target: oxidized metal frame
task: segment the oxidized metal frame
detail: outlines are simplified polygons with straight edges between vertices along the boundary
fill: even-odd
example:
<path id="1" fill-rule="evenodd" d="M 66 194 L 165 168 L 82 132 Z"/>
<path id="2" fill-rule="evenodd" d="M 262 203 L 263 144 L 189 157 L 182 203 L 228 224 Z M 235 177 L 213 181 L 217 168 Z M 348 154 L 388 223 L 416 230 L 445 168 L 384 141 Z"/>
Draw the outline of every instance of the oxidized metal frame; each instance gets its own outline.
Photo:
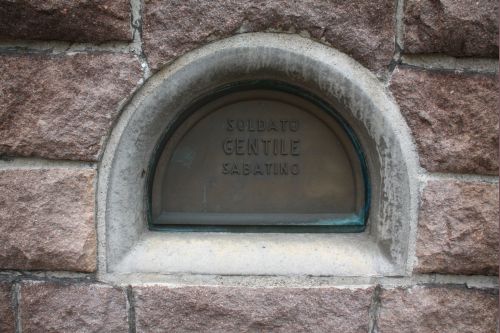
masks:
<path id="1" fill-rule="evenodd" d="M 181 112 L 169 125 L 156 146 L 147 173 L 146 191 L 147 195 L 146 201 L 148 226 L 150 230 L 176 232 L 276 232 L 313 233 L 344 232 L 361 232 L 365 229 L 370 207 L 371 191 L 368 169 L 364 152 L 353 130 L 341 115 L 325 102 L 319 98 L 305 90 L 283 82 L 272 80 L 255 80 L 249 81 L 236 82 L 219 87 L 201 97 L 189 106 L 185 112 Z M 180 125 L 202 106 L 212 101 L 232 93 L 258 89 L 282 92 L 298 96 L 322 109 L 337 122 L 348 137 L 359 161 L 363 181 L 364 203 L 359 215 L 354 218 L 324 220 L 319 223 L 308 225 L 264 225 L 260 226 L 250 225 L 192 225 L 155 224 L 153 220 L 152 211 L 153 180 L 160 157 L 167 143 Z"/>

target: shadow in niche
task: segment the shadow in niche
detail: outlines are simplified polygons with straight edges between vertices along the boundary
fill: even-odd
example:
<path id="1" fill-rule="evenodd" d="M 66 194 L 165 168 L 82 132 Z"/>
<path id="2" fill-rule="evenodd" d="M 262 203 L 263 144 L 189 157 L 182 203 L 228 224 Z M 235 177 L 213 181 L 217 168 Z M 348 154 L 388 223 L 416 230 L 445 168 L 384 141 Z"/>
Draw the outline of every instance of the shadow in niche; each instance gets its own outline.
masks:
<path id="1" fill-rule="evenodd" d="M 368 217 L 370 201 L 370 185 L 366 160 L 359 141 L 348 123 L 327 103 L 306 90 L 282 82 L 266 80 L 254 80 L 227 84 L 200 98 L 189 106 L 165 132 L 156 149 L 148 174 L 148 223 L 151 230 L 178 231 L 279 232 L 362 232 Z"/>

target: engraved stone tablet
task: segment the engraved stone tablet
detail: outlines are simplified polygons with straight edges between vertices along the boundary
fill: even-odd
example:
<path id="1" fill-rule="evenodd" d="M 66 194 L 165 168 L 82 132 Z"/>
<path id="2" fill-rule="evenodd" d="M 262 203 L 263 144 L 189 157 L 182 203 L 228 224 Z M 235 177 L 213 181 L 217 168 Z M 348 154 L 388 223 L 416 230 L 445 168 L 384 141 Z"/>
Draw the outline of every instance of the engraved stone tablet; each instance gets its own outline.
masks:
<path id="1" fill-rule="evenodd" d="M 354 137 L 347 132 L 346 127 L 333 113 L 312 100 L 287 92 L 262 89 L 255 89 L 227 93 L 193 109 L 186 118 L 170 130 L 161 149 L 152 184 L 152 221 L 154 225 L 264 226 L 268 225 L 291 226 L 319 226 L 364 225 L 367 201 L 365 188 L 366 178 L 362 157 Z"/>

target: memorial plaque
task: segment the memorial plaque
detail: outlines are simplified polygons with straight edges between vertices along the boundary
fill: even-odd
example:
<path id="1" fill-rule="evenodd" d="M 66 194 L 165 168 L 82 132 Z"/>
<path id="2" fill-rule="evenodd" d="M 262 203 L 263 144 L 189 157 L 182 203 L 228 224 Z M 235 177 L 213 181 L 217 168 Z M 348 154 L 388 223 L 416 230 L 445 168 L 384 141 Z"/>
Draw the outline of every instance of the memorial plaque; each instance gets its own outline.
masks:
<path id="1" fill-rule="evenodd" d="M 248 89 L 230 90 L 196 107 L 168 132 L 160 150 L 151 186 L 151 218 L 154 226 L 168 225 L 183 226 L 293 226 L 297 227 L 332 226 L 364 226 L 368 204 L 366 170 L 361 152 L 355 138 L 339 117 L 330 109 L 312 99 L 287 91 L 246 87 Z"/>

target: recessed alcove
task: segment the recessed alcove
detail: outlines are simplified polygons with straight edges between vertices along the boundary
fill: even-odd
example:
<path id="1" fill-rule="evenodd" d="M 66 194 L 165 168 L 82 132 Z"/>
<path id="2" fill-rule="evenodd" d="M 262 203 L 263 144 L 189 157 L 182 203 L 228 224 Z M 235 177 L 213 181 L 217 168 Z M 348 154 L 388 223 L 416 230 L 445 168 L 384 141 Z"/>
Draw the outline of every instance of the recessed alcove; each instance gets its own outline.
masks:
<path id="1" fill-rule="evenodd" d="M 245 34 L 207 45 L 182 57 L 150 78 L 126 106 L 109 140 L 99 171 L 98 206 L 100 275 L 110 279 L 137 274 L 291 275 L 358 276 L 405 275 L 409 271 L 408 252 L 412 247 L 418 192 L 416 178 L 417 158 L 406 124 L 383 84 L 369 71 L 346 55 L 326 46 L 295 35 L 275 34 Z M 287 120 L 287 134 L 267 136 L 263 140 L 276 139 L 278 151 L 288 155 L 270 161 L 254 156 L 247 162 L 241 157 L 266 147 L 257 147 L 251 140 L 264 137 L 248 133 L 249 128 L 269 128 L 269 120 Z M 290 227 L 297 223 L 308 228 L 289 233 L 286 229 L 258 230 L 228 230 L 227 226 L 275 226 L 280 223 Z M 267 169 L 266 164 L 287 162 L 283 177 L 267 177 L 263 172 L 274 173 L 274 164 Z M 293 90 L 248 86 L 248 82 L 278 83 Z M 321 195 L 306 197 L 308 181 L 325 190 Z M 339 228 L 345 216 L 356 217 L 350 228 Z M 309 147 L 300 162 L 297 153 L 302 154 L 308 142 L 323 142 Z M 326 229 L 312 229 L 318 221 L 326 221 Z M 193 229 L 192 225 L 217 227 L 211 230 Z M 239 127 L 244 135 L 235 136 L 228 132 Z M 215 185 L 211 189 L 202 181 L 210 178 Z M 229 90 L 241 83 L 247 84 L 246 89 Z M 309 180 L 297 177 L 303 169 Z M 263 165 L 255 176 L 255 162 Z M 243 182 L 241 189 L 226 190 Z M 315 170 L 314 159 L 322 161 Z M 185 227 L 165 229 L 165 225 Z M 242 192 L 242 199 L 233 197 Z M 243 111 L 245 116 L 233 117 Z M 335 161 L 333 155 L 341 157 Z"/>
<path id="2" fill-rule="evenodd" d="M 369 208 L 369 179 L 363 151 L 353 131 L 335 110 L 305 91 L 282 82 L 257 80 L 233 83 L 219 88 L 197 101 L 183 113 L 178 122 L 168 128 L 160 144 L 150 171 L 150 227 L 154 230 L 177 231 L 281 232 L 359 232 L 364 230 Z"/>

